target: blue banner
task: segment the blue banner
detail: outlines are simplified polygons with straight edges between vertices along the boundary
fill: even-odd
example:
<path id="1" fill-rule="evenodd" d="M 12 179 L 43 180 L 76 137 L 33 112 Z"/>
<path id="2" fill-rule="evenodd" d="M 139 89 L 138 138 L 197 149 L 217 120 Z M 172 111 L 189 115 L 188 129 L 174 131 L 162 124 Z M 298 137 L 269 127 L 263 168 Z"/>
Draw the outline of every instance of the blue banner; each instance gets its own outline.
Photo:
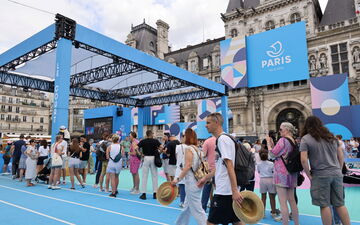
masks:
<path id="1" fill-rule="evenodd" d="M 254 87 L 287 82 L 309 79 L 306 35 L 305 22 L 297 23 L 247 37 L 246 45 L 247 57 L 248 87 Z"/>

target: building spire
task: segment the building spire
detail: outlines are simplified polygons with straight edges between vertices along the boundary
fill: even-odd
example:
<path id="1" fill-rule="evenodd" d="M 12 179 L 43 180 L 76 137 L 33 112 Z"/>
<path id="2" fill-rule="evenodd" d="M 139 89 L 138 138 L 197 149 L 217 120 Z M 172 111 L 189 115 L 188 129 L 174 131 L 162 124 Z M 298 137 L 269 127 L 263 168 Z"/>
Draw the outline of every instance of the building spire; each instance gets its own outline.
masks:
<path id="1" fill-rule="evenodd" d="M 228 6 L 226 12 L 227 13 L 237 10 L 235 9 L 237 8 L 243 9 L 244 8 L 244 4 L 243 0 L 229 0 Z"/>

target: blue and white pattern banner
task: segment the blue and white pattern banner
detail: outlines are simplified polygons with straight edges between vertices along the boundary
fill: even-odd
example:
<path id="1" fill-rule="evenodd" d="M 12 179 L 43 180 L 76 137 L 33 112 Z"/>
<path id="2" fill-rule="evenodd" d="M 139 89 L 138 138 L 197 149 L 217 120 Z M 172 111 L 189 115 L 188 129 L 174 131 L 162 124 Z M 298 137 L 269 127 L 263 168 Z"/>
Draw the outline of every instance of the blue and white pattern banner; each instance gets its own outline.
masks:
<path id="1" fill-rule="evenodd" d="M 246 47 L 247 54 L 248 87 L 254 87 L 274 84 L 302 80 L 309 79 L 307 48 L 305 22 L 299 22 L 297 23 L 247 37 Z"/>

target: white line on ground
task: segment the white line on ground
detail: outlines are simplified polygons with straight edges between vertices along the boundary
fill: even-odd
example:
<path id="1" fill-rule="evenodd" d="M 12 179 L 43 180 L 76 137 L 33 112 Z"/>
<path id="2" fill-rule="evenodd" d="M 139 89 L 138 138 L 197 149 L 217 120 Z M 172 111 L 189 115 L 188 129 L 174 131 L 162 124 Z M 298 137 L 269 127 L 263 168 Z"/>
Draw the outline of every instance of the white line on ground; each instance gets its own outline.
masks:
<path id="1" fill-rule="evenodd" d="M 125 201 L 141 204 L 146 205 L 158 207 L 172 209 L 180 211 L 182 211 L 182 209 L 168 206 L 164 206 L 159 204 L 148 203 L 134 200 L 132 200 L 124 198 L 113 198 L 106 195 L 104 195 L 88 192 L 81 191 L 77 190 L 73 190 L 69 188 L 65 188 L 63 187 L 60 189 L 68 191 L 76 192 L 84 194 L 96 196 L 108 198 Z M 36 185 L 47 186 L 46 184 L 45 184 L 38 184 Z M 127 191 L 129 190 L 119 189 L 117 190 L 122 190 Z M 88 185 L 89 188 L 92 185 Z"/>
<path id="2" fill-rule="evenodd" d="M 0 201 L 0 202 L 17 208 L 30 212 L 35 214 L 39 214 L 38 215 L 46 217 L 56 221 L 61 222 L 65 224 L 72 225 L 76 225 L 73 223 L 71 223 L 64 220 L 53 217 L 36 211 L 20 206 L 12 203 L 1 200 Z"/>
<path id="3" fill-rule="evenodd" d="M 42 197 L 54 200 L 63 202 L 80 206 L 97 210 L 106 212 L 123 216 L 131 218 L 148 222 L 158 224 L 164 225 L 168 225 L 168 224 L 156 221 L 146 219 L 118 212 L 110 210 L 100 208 L 92 206 L 79 203 L 71 201 L 61 199 L 52 197 L 45 195 L 38 194 L 22 190 L 10 187 L 4 186 L 5 185 L 0 185 L 0 187 L 25 193 L 30 194 L 36 196 Z"/>

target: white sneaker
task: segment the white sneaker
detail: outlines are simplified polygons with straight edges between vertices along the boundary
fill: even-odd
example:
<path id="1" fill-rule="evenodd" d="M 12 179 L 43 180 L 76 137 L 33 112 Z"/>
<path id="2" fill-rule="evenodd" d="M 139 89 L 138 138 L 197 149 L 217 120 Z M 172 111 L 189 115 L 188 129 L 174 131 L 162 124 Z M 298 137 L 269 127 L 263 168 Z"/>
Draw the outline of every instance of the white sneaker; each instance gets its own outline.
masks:
<path id="1" fill-rule="evenodd" d="M 130 193 L 135 195 L 140 194 L 140 191 L 138 190 L 134 190 L 131 192 Z"/>
<path id="2" fill-rule="evenodd" d="M 184 203 L 180 203 L 179 206 L 180 208 L 184 208 Z"/>
<path id="3" fill-rule="evenodd" d="M 98 186 L 99 185 L 95 184 L 94 183 L 93 188 L 98 188 Z"/>
<path id="4" fill-rule="evenodd" d="M 130 192 L 132 192 L 136 189 L 132 188 L 131 187 Z"/>
<path id="5" fill-rule="evenodd" d="M 281 215 L 277 215 L 276 213 L 274 214 L 272 213 L 271 215 L 274 220 L 274 221 L 279 222 L 283 219 L 282 218 Z"/>
<path id="6" fill-rule="evenodd" d="M 50 185 L 48 185 L 48 189 L 52 189 L 52 186 Z"/>
<path id="7" fill-rule="evenodd" d="M 57 190 L 62 188 L 58 186 L 54 186 L 53 185 L 52 190 Z"/>

